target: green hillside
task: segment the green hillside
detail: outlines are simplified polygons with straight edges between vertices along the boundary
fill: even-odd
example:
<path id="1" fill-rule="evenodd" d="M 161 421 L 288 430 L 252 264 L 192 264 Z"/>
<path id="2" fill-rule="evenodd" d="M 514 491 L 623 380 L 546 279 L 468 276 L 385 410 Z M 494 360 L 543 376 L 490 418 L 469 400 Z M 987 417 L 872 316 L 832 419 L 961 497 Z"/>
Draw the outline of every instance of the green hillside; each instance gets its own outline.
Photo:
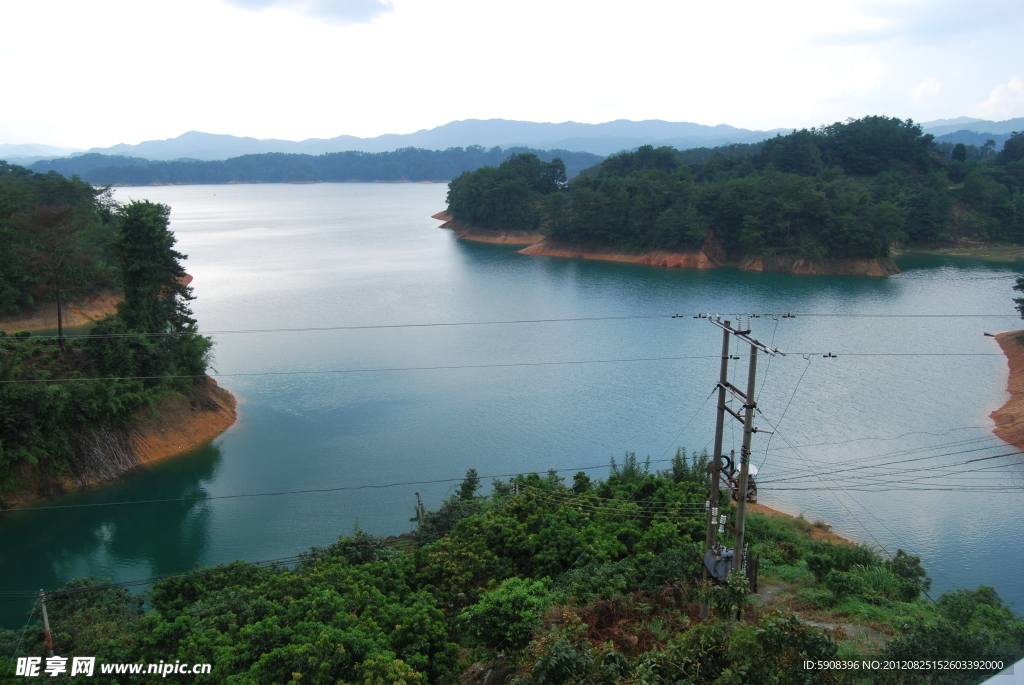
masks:
<path id="1" fill-rule="evenodd" d="M 935 243 L 963 238 L 1010 243 L 1024 242 L 1024 135 L 1013 135 L 998 154 L 966 145 L 938 145 L 913 122 L 877 116 L 796 132 L 757 144 L 685 151 L 647 146 L 609 158 L 567 182 L 559 176 L 556 160 L 548 164 L 521 154 L 495 167 L 466 173 L 451 181 L 448 198 L 449 210 L 457 219 L 482 228 L 540 230 L 559 242 L 639 250 L 696 250 L 708 241 L 730 261 L 749 256 L 789 256 L 821 259 L 885 257 L 893 243 Z"/>

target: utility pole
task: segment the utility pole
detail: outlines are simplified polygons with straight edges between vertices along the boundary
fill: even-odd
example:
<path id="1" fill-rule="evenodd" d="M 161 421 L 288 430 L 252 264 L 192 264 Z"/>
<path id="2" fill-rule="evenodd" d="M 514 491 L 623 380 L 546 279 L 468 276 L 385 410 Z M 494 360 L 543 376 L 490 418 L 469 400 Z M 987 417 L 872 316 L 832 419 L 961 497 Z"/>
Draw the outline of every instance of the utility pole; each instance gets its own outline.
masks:
<path id="1" fill-rule="evenodd" d="M 744 570 L 745 521 L 751 441 L 754 430 L 753 423 L 753 414 L 756 407 L 755 394 L 755 384 L 758 347 L 751 345 L 744 417 L 744 429 L 740 460 L 740 476 L 737 500 L 737 518 L 735 527 L 733 569 Z"/>
<path id="2" fill-rule="evenodd" d="M 716 424 L 713 454 L 713 461 L 711 465 L 711 487 L 708 501 L 705 555 L 714 547 L 717 541 L 717 533 L 720 493 L 720 480 L 724 426 L 724 420 L 726 408 L 726 385 L 728 378 L 728 371 L 730 336 L 730 321 L 726 320 L 723 332 Z M 709 609 L 707 603 L 701 603 L 701 618 L 707 617 Z M 708 581 L 710 573 L 706 565 L 702 564 L 704 582 Z"/>
<path id="3" fill-rule="evenodd" d="M 733 328 L 729 319 L 723 322 L 719 316 L 706 315 L 709 321 L 723 330 L 722 360 L 718 387 L 719 393 L 713 461 L 710 467 L 712 474 L 711 490 L 708 501 L 707 526 L 703 579 L 708 580 L 710 573 L 708 566 L 709 553 L 717 547 L 717 526 L 721 524 L 719 507 L 720 499 L 720 482 L 722 470 L 722 448 L 725 412 L 743 424 L 744 429 L 740 460 L 740 477 L 736 493 L 737 505 L 737 519 L 732 527 L 735 534 L 731 565 L 732 569 L 744 570 L 745 520 L 752 434 L 758 430 L 753 426 L 753 416 L 756 409 L 755 392 L 757 360 L 758 350 L 770 355 L 785 354 L 777 348 L 771 348 L 751 337 L 749 328 L 745 330 Z M 729 337 L 734 336 L 751 347 L 746 392 L 742 391 L 728 381 Z M 742 400 L 744 411 L 742 415 L 726 406 L 726 392 Z M 702 603 L 701 616 L 706 616 L 708 611 L 707 605 Z"/>
<path id="4" fill-rule="evenodd" d="M 421 499 L 419 491 L 416 491 L 415 494 L 417 502 L 416 508 L 417 514 L 418 524 L 422 525 L 424 514 L 424 510 Z"/>
<path id="5" fill-rule="evenodd" d="M 40 602 L 45 636 L 46 645 L 49 657 L 54 657 L 53 643 L 48 618 L 45 602 L 46 596 L 44 591 L 40 589 L 38 597 Z"/>

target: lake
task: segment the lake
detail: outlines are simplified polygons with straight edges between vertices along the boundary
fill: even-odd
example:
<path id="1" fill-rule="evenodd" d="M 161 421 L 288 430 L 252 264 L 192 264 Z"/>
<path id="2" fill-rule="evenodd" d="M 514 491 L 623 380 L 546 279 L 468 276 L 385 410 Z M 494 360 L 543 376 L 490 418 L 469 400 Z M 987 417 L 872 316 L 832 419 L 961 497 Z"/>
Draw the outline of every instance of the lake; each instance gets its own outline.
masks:
<path id="1" fill-rule="evenodd" d="M 0 514 L 1 590 L 55 589 L 72 577 L 89 575 L 123 581 L 188 571 L 198 565 L 289 557 L 360 528 L 381 536 L 410 530 L 417 490 L 429 509 L 454 490 L 468 467 L 485 476 L 557 469 L 569 480 L 582 467 L 596 477 L 606 473 L 610 458 L 633 452 L 660 468 L 679 446 L 701 451 L 712 439 L 721 331 L 694 313 L 797 313 L 796 319 L 766 316 L 749 320 L 755 336 L 790 354 L 759 361 L 760 432 L 753 441 L 763 504 L 825 522 L 846 537 L 895 553 L 897 547 L 922 557 L 938 591 L 958 586 L 994 585 L 1005 599 L 1024 606 L 1024 509 L 1019 503 L 1024 471 L 1019 456 L 968 464 L 965 460 L 1013 451 L 992 435 L 989 414 L 1006 400 L 1007 363 L 988 332 L 1018 329 L 1010 288 L 1021 266 L 906 256 L 896 277 L 801 276 L 722 269 L 701 271 L 518 255 L 513 247 L 459 241 L 429 216 L 445 207 L 445 184 L 346 184 L 143 187 L 117 189 L 118 200 L 147 199 L 172 205 L 172 225 L 194 280 L 196 319 L 215 338 L 216 376 L 238 399 L 239 422 L 212 443 L 179 457 L 138 469 L 115 482 L 51 500 L 46 504 L 84 504 L 411 483 L 420 484 L 275 496 Z M 0 603 L 2 624 L 21 625 L 30 603 Z M 740 450 L 741 426 L 727 425 L 725 447 Z M 746 357 L 733 363 L 736 386 L 746 383 Z"/>

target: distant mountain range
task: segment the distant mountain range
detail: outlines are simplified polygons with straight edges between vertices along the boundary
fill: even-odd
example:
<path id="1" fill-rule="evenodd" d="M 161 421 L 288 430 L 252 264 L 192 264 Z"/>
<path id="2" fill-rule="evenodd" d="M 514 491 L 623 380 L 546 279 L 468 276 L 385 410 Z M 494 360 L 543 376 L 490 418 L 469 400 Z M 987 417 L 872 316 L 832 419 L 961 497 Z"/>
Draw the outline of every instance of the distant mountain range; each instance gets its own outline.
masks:
<path id="1" fill-rule="evenodd" d="M 121 144 L 103 148 L 91 148 L 85 152 L 167 161 L 177 159 L 222 160 L 243 155 L 278 152 L 316 155 L 340 151 L 384 152 L 409 147 L 436 150 L 477 145 L 485 147 L 527 147 L 535 149 L 561 149 L 605 155 L 647 144 L 672 146 L 682 149 L 736 143 L 758 142 L 790 129 L 756 131 L 724 125 L 712 126 L 683 122 L 619 120 L 600 124 L 589 124 L 572 122 L 545 123 L 493 119 L 455 121 L 438 127 L 407 134 L 389 134 L 368 138 L 344 135 L 333 138 L 296 141 L 265 139 L 191 131 L 171 139 L 146 141 L 135 145 Z"/>
<path id="2" fill-rule="evenodd" d="M 938 137 L 963 131 L 1001 135 L 1008 135 L 1014 131 L 1024 131 L 1024 118 L 1016 118 L 998 122 L 986 120 L 975 119 L 967 117 L 960 117 L 956 119 L 938 120 L 921 124 L 925 132 Z"/>
<path id="3" fill-rule="evenodd" d="M 32 143 L 24 144 L 18 144 L 0 143 L 0 159 L 26 166 L 38 160 L 67 156 L 82 151 L 77 148 L 63 147 Z"/>
<path id="4" fill-rule="evenodd" d="M 0 144 L 0 159 L 25 165 L 44 159 L 93 153 L 158 161 L 189 159 L 209 161 L 222 160 L 249 154 L 292 153 L 315 155 L 341 151 L 388 152 L 409 147 L 436 150 L 477 145 L 485 147 L 527 147 L 540 150 L 558 149 L 592 153 L 604 156 L 646 144 L 672 146 L 682 150 L 699 147 L 712 147 L 732 143 L 754 143 L 793 129 L 750 130 L 726 125 L 711 126 L 685 122 L 619 120 L 598 124 L 570 122 L 545 123 L 495 119 L 484 120 L 468 119 L 407 134 L 388 134 L 367 138 L 344 135 L 328 139 L 308 139 L 301 141 L 266 139 L 191 131 L 171 139 L 146 141 L 135 145 L 120 144 L 105 148 L 95 147 L 83 152 L 70 149 L 38 144 Z M 998 149 L 1012 131 L 1024 131 L 1024 117 L 998 122 L 965 117 L 922 122 L 924 130 L 942 140 L 982 145 L 986 139 L 996 139 Z"/>
<path id="5" fill-rule="evenodd" d="M 962 143 L 982 147 L 989 139 L 994 141 L 996 150 L 1002 149 L 1004 143 L 1014 131 L 1024 131 L 1024 118 L 1016 118 L 998 122 L 964 117 L 960 117 L 956 119 L 933 121 L 923 125 L 925 132 L 936 136 L 936 142 Z"/>

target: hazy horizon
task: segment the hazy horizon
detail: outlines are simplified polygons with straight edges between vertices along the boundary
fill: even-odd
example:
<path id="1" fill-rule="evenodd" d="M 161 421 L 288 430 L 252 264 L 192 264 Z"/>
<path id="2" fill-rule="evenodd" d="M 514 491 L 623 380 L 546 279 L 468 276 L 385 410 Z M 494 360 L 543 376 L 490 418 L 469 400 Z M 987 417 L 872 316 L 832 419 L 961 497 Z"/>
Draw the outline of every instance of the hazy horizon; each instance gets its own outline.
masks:
<path id="1" fill-rule="evenodd" d="M 330 137 L 293 140 L 278 138 L 258 138 L 233 134 L 190 130 L 167 138 L 118 143 L 110 146 L 62 147 L 43 142 L 17 143 L 0 142 L 0 155 L 15 159 L 58 157 L 89 153 L 137 156 L 152 159 L 178 159 L 173 155 L 148 155 L 128 148 L 164 145 L 193 138 L 220 139 L 226 145 L 241 145 L 244 141 L 262 145 L 267 149 L 237 152 L 242 155 L 276 150 L 320 155 L 324 151 L 359 150 L 368 152 L 387 151 L 401 147 L 423 147 L 429 149 L 444 149 L 455 146 L 481 145 L 485 147 L 525 146 L 540 149 L 577 149 L 568 144 L 574 140 L 608 140 L 607 149 L 598 151 L 591 145 L 580 146 L 579 150 L 605 155 L 649 142 L 680 147 L 709 147 L 736 142 L 753 142 L 797 127 L 762 130 L 743 129 L 726 123 L 710 124 L 656 120 L 637 121 L 622 119 L 594 124 L 583 122 L 536 122 L 494 118 L 485 120 L 455 120 L 439 126 L 405 133 L 388 133 L 368 138 L 342 134 Z M 1009 124 L 1017 125 L 1017 119 L 996 122 L 965 116 L 916 123 L 938 136 L 960 130 L 971 130 L 995 133 L 1009 132 Z M 543 140 L 544 134 L 516 139 L 515 135 L 506 135 L 503 141 L 499 132 L 503 126 L 507 130 L 535 127 L 593 127 L 591 138 L 570 138 Z M 446 130 L 456 130 L 461 124 L 463 129 L 475 127 L 478 131 L 492 128 L 479 138 L 491 139 L 477 140 L 464 133 L 433 137 L 445 143 L 432 146 L 422 138 Z M 663 132 L 662 136 L 642 135 L 636 130 L 645 125 Z M 699 130 L 671 131 L 666 127 L 694 127 Z M 225 155 L 199 157 L 206 159 L 224 159 L 237 153 Z M 608 132 L 618 124 L 619 136 Z M 616 139 L 623 142 L 622 148 L 614 147 Z M 321 150 L 323 144 L 335 143 Z M 633 136 L 622 127 L 632 129 Z M 404 141 L 419 136 L 420 140 Z M 579 129 L 568 129 L 578 134 Z"/>
<path id="2" fill-rule="evenodd" d="M 623 119 L 725 123 L 752 131 L 804 127 L 877 113 L 924 121 L 965 116 L 998 121 L 1024 115 L 1024 48 L 1018 38 L 1024 25 L 1024 6 L 1007 0 L 993 0 L 967 6 L 947 0 L 843 0 L 823 6 L 800 0 L 770 6 L 748 1 L 728 6 L 650 0 L 623 8 L 529 0 L 514 7 L 457 0 L 184 0 L 174 3 L 138 3 L 122 0 L 83 4 L 60 0 L 54 4 L 7 3 L 0 7 L 0 22 L 39 30 L 8 32 L 0 61 L 18 104 L 0 111 L 0 140 L 10 144 L 35 143 L 83 149 L 170 138 L 191 130 L 298 141 L 346 134 L 362 138 L 430 129 L 450 121 L 501 118 L 521 121 L 598 123 Z M 88 76 L 53 80 L 71 64 L 88 65 Z"/>

